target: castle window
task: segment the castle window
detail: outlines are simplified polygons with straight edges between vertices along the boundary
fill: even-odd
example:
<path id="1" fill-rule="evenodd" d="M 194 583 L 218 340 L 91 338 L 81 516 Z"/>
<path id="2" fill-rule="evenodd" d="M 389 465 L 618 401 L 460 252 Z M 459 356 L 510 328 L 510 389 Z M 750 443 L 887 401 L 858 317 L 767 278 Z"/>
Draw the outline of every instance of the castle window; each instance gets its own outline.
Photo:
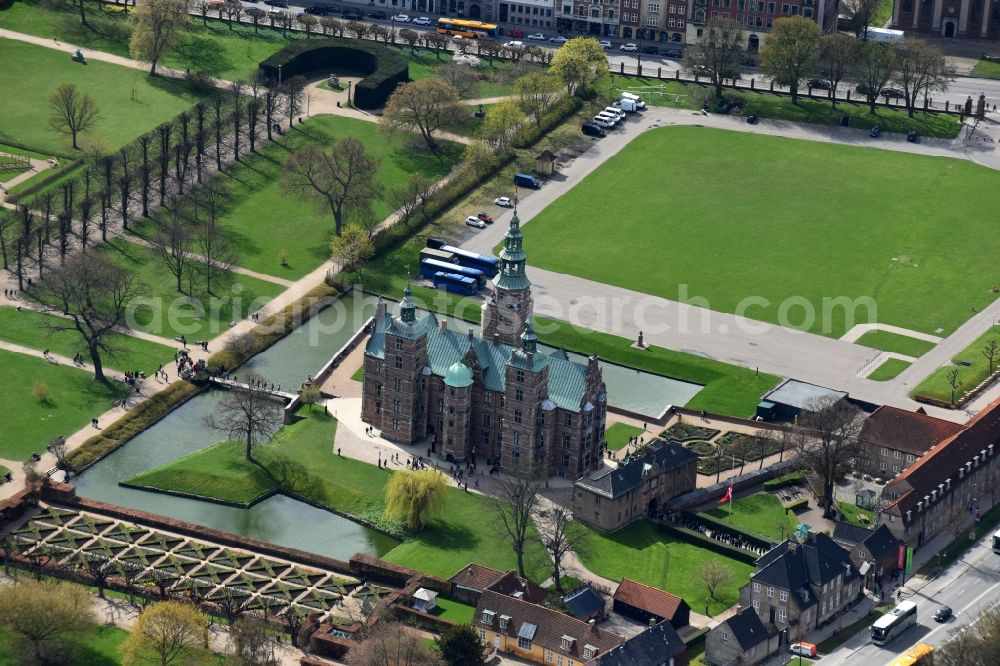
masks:
<path id="1" fill-rule="evenodd" d="M 398 418 L 394 418 L 392 422 L 392 426 L 394 430 L 399 430 L 400 426 L 400 421 Z"/>
<path id="2" fill-rule="evenodd" d="M 393 407 L 393 412 L 398 414 L 401 410 L 401 405 L 400 400 L 396 399 L 394 399 L 392 403 Z"/>
<path id="3" fill-rule="evenodd" d="M 403 367 L 403 363 L 402 356 L 395 356 L 395 368 L 398 369 L 402 369 Z"/>
<path id="4" fill-rule="evenodd" d="M 518 388 L 515 391 L 515 400 L 519 401 L 523 401 L 524 399 L 524 393 L 522 389 Z"/>
<path id="5" fill-rule="evenodd" d="M 486 428 L 490 428 L 492 424 L 492 415 L 490 414 L 484 414 L 483 417 L 483 426 Z"/>
<path id="6" fill-rule="evenodd" d="M 520 447 L 521 441 L 521 433 L 517 432 L 515 432 L 513 438 L 513 443 L 515 447 Z"/>
<path id="7" fill-rule="evenodd" d="M 564 418 L 564 424 L 567 426 L 572 426 L 573 422 L 573 417 L 572 413 L 566 412 Z"/>
<path id="8" fill-rule="evenodd" d="M 487 430 L 483 430 L 481 439 L 483 445 L 487 445 L 487 447 L 490 443 L 490 432 Z"/>
<path id="9" fill-rule="evenodd" d="M 484 400 L 485 404 L 490 405 L 492 404 L 492 394 L 490 391 L 486 391 L 485 393 L 484 391 Z"/>
<path id="10" fill-rule="evenodd" d="M 398 350 L 402 350 L 403 348 L 403 343 L 401 339 L 397 339 L 395 345 L 395 349 Z"/>
<path id="11" fill-rule="evenodd" d="M 563 453 L 562 458 L 562 466 L 564 467 L 568 467 L 570 462 L 570 457 L 568 453 Z M 598 497 L 598 501 L 599 503 L 599 499 Z"/>
<path id="12" fill-rule="evenodd" d="M 402 380 L 399 378 L 395 378 L 394 383 L 394 390 L 397 391 L 402 391 Z"/>
<path id="13" fill-rule="evenodd" d="M 382 385 L 380 384 L 376 384 L 375 388 L 375 392 L 376 396 L 381 396 L 382 394 Z"/>
<path id="14" fill-rule="evenodd" d="M 514 422 L 518 424 L 522 423 L 522 414 L 521 410 L 517 409 L 515 409 L 513 413 Z"/>
<path id="15" fill-rule="evenodd" d="M 515 377 L 517 382 L 522 382 L 522 384 L 525 380 L 525 375 L 524 370 L 518 369 L 516 371 Z"/>
<path id="16" fill-rule="evenodd" d="M 449 388 L 449 394 L 451 397 L 455 397 L 455 389 L 453 388 Z"/>
<path id="17" fill-rule="evenodd" d="M 563 448 L 569 448 L 571 444 L 571 437 L 569 433 L 563 433 L 562 438 L 562 442 Z"/>

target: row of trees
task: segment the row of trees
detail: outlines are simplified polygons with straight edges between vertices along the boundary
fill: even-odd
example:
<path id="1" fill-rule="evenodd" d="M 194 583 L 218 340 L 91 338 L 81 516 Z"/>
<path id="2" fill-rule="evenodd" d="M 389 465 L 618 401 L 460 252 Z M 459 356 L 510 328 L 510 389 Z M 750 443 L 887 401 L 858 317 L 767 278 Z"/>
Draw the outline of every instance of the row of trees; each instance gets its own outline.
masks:
<path id="1" fill-rule="evenodd" d="M 837 102 L 834 92 L 841 83 L 852 80 L 858 83 L 873 114 L 878 100 L 891 85 L 901 87 L 908 114 L 912 117 L 919 101 L 934 92 L 945 90 L 949 79 L 943 55 L 939 48 L 923 40 L 910 38 L 899 44 L 861 40 L 844 33 L 821 34 L 815 21 L 797 16 L 777 20 L 761 52 L 760 66 L 776 83 L 789 87 L 793 104 L 797 104 L 800 86 L 805 81 L 816 77 L 830 89 L 831 104 L 835 107 Z M 730 18 L 714 17 L 707 23 L 705 39 L 685 51 L 685 64 L 691 70 L 708 75 L 714 85 L 717 98 L 723 98 L 722 87 L 725 80 L 739 77 L 745 69 L 746 52 L 742 45 L 743 27 Z"/>

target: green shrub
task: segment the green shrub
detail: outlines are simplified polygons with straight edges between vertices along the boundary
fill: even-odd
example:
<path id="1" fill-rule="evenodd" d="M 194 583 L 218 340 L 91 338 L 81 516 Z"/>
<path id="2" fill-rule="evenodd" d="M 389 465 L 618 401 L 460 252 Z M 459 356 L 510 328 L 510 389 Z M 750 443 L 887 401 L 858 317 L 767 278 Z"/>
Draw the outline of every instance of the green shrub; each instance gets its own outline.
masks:
<path id="1" fill-rule="evenodd" d="M 786 513 L 794 512 L 807 507 L 809 502 L 808 498 L 802 498 L 789 503 L 785 505 L 785 509 Z"/>
<path id="2" fill-rule="evenodd" d="M 764 482 L 763 485 L 764 490 L 773 490 L 789 486 L 802 484 L 803 476 L 801 472 L 793 472 Z"/>
<path id="3" fill-rule="evenodd" d="M 583 105 L 583 101 L 577 97 L 565 97 L 558 102 L 545 114 L 541 117 L 537 123 L 531 125 L 521 133 L 514 147 L 525 148 L 532 146 L 548 133 L 561 124 L 570 116 L 579 111 Z"/>
<path id="4" fill-rule="evenodd" d="M 137 405 L 130 411 L 105 429 L 101 434 L 92 437 L 66 456 L 65 466 L 72 470 L 79 472 L 123 445 L 130 439 L 151 426 L 200 390 L 199 386 L 183 381 L 177 381 L 158 393 Z"/>

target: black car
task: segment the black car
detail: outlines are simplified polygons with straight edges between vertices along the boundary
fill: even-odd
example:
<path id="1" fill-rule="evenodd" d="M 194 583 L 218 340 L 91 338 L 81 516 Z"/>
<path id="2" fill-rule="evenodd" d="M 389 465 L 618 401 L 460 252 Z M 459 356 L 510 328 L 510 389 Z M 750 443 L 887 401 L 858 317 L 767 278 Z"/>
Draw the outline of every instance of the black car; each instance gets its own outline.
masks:
<path id="1" fill-rule="evenodd" d="M 264 0 L 264 4 L 275 7 L 282 8 L 286 8 L 289 6 L 287 0 Z"/>
<path id="2" fill-rule="evenodd" d="M 945 622 L 953 616 L 953 612 L 951 608 L 946 606 L 941 606 L 936 612 L 933 617 L 935 621 L 941 623 Z"/>
<path id="3" fill-rule="evenodd" d="M 646 54 L 655 55 L 659 55 L 659 49 L 655 46 L 647 46 L 642 48 L 642 52 Z"/>
<path id="4" fill-rule="evenodd" d="M 810 79 L 807 84 L 809 88 L 819 89 L 824 90 L 828 90 L 830 87 L 829 83 L 826 81 L 818 79 Z"/>
<path id="5" fill-rule="evenodd" d="M 884 88 L 882 91 L 882 95 L 885 97 L 902 98 L 906 96 L 903 90 L 894 88 Z"/>
<path id="6" fill-rule="evenodd" d="M 663 51 L 662 55 L 673 58 L 681 58 L 683 54 L 680 50 L 674 49 L 667 49 Z"/>
<path id="7" fill-rule="evenodd" d="M 304 11 L 307 14 L 318 16 L 327 16 L 330 12 L 330 8 L 325 6 L 317 5 L 311 5 L 313 6 L 306 7 Z"/>
<path id="8" fill-rule="evenodd" d="M 599 137 L 605 137 L 606 133 L 603 128 L 593 123 L 582 123 L 581 129 L 584 135 Z"/>
<path id="9" fill-rule="evenodd" d="M 350 9 L 345 11 L 343 15 L 345 20 L 354 21 L 359 21 L 363 18 L 362 14 L 358 10 Z"/>
<path id="10" fill-rule="evenodd" d="M 386 20 L 388 17 L 387 12 L 378 10 L 368 11 L 367 17 L 378 20 Z"/>

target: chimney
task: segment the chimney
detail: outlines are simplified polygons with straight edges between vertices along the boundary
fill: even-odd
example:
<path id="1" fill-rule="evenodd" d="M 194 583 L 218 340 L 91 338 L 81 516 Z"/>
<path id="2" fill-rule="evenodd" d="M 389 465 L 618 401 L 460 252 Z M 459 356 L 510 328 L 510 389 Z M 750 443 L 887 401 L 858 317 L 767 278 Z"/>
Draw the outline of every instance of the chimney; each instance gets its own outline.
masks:
<path id="1" fill-rule="evenodd" d="M 468 339 L 470 343 L 473 341 L 474 337 L 474 330 L 471 326 L 469 329 L 468 327 Z"/>
<path id="2" fill-rule="evenodd" d="M 443 333 L 447 331 L 447 320 L 446 318 L 442 318 L 439 323 L 439 330 Z"/>
<path id="3" fill-rule="evenodd" d="M 649 620 L 649 626 L 652 627 L 656 626 L 657 622 L 655 617 L 651 617 Z"/>
<path id="4" fill-rule="evenodd" d="M 500 342 L 500 336 L 499 332 L 494 332 L 493 336 L 493 340 L 494 344 L 499 344 Z"/>
<path id="5" fill-rule="evenodd" d="M 599 630 L 596 624 L 596 619 L 591 618 L 588 622 L 591 628 L 591 632 L 595 634 L 599 633 Z"/>

